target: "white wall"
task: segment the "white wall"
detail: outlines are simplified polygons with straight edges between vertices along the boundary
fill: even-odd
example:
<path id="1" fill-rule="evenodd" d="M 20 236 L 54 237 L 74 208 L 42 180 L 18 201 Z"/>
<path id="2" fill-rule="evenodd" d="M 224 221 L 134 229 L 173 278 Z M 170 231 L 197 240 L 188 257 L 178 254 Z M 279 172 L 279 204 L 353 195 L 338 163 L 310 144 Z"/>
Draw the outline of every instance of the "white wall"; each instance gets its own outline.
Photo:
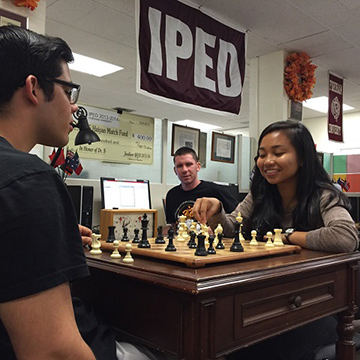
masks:
<path id="1" fill-rule="evenodd" d="M 360 113 L 343 114 L 343 143 L 328 140 L 327 125 L 327 116 L 304 120 L 304 125 L 308 128 L 312 135 L 317 146 L 317 150 L 320 152 L 332 153 L 336 155 L 343 154 L 360 154 Z"/>

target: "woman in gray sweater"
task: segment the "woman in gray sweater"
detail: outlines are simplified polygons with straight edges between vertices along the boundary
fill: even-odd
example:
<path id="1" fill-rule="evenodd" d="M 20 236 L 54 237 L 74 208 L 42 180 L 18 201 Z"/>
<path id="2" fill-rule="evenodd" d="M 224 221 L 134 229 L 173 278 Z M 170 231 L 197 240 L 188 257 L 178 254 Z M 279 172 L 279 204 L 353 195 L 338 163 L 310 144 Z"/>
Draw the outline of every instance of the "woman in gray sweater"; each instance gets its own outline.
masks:
<path id="1" fill-rule="evenodd" d="M 285 230 L 282 236 L 284 242 L 295 244 L 308 249 L 336 252 L 350 252 L 358 249 L 359 242 L 357 229 L 349 213 L 350 205 L 346 196 L 333 185 L 328 175 L 320 163 L 311 134 L 301 122 L 281 121 L 270 125 L 260 134 L 254 172 L 250 192 L 231 214 L 225 214 L 221 202 L 214 198 L 203 198 L 196 201 L 193 208 L 193 214 L 202 224 L 208 221 L 213 229 L 221 222 L 226 237 L 233 237 L 237 213 L 240 212 L 243 219 L 245 238 L 250 239 L 250 232 L 255 229 L 259 239 L 263 239 L 267 232 L 279 228 Z M 336 328 L 337 324 L 335 317 L 329 316 L 299 328 L 253 346 L 226 357 L 227 360 L 313 360 L 319 347 L 333 343 L 337 338 Z"/>
<path id="2" fill-rule="evenodd" d="M 239 211 L 243 219 L 245 238 L 250 239 L 251 230 L 257 230 L 258 238 L 263 239 L 267 232 L 279 228 L 283 229 L 283 241 L 301 246 L 309 249 L 336 252 L 350 252 L 356 250 L 359 244 L 358 231 L 349 213 L 350 203 L 346 196 L 333 185 L 328 175 L 319 161 L 311 134 L 302 123 L 293 121 L 279 121 L 265 128 L 259 138 L 257 155 L 255 159 L 255 169 L 251 185 L 251 191 L 231 214 L 225 214 L 221 203 L 216 198 L 200 198 L 194 204 L 193 215 L 202 223 L 208 222 L 213 229 L 221 222 L 226 237 L 233 236 L 236 218 Z"/>

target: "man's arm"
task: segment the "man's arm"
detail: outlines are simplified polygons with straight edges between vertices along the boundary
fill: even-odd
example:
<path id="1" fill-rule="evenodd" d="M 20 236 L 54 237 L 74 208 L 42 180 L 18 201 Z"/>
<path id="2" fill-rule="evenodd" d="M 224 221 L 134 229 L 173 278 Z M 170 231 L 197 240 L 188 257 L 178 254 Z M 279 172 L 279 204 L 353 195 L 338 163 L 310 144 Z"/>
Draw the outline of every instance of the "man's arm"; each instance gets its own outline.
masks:
<path id="1" fill-rule="evenodd" d="M 52 360 L 56 359 L 63 360 L 73 359 L 92 360 L 96 359 L 89 347 L 83 340 L 79 332 L 75 321 L 69 286 L 68 282 L 50 289 L 36 294 L 0 304 L 0 317 L 9 335 L 16 355 L 18 360 Z"/>

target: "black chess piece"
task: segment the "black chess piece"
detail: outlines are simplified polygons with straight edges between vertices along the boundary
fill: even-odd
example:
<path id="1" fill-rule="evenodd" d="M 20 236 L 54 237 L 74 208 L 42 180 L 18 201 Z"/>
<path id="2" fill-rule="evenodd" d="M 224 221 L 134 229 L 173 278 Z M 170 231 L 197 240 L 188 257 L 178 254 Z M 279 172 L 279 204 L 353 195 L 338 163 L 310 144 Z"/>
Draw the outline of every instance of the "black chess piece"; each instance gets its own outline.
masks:
<path id="1" fill-rule="evenodd" d="M 196 256 L 207 256 L 208 254 L 205 247 L 205 240 L 206 236 L 201 233 L 197 235 L 198 243 L 195 253 Z"/>
<path id="2" fill-rule="evenodd" d="M 138 235 L 139 235 L 140 230 L 137 228 L 135 228 L 134 231 L 134 238 L 132 242 L 133 243 L 139 243 L 140 241 L 140 239 Z"/>
<path id="3" fill-rule="evenodd" d="M 196 238 L 196 234 L 193 230 L 191 231 L 190 232 L 190 239 L 187 245 L 188 245 L 189 248 L 196 248 L 197 246 L 195 239 Z"/>
<path id="4" fill-rule="evenodd" d="M 174 231 L 172 227 L 170 227 L 168 231 L 168 237 L 169 241 L 167 247 L 166 246 L 165 251 L 176 251 L 176 248 L 174 244 L 173 243 L 174 235 Z"/>
<path id="5" fill-rule="evenodd" d="M 158 244 L 164 244 L 165 242 L 163 234 L 162 235 L 163 228 L 162 226 L 158 226 L 157 231 L 157 236 L 155 240 L 155 243 Z"/>
<path id="6" fill-rule="evenodd" d="M 125 226 L 123 226 L 123 235 L 121 240 L 122 242 L 126 242 L 129 241 L 129 238 L 127 234 L 128 234 L 128 228 Z"/>
<path id="7" fill-rule="evenodd" d="M 244 250 L 244 249 L 240 241 L 239 235 L 240 231 L 240 224 L 241 223 L 237 222 L 235 224 L 235 235 L 233 244 L 231 246 L 230 251 L 235 252 L 243 252 Z"/>
<path id="8" fill-rule="evenodd" d="M 145 213 L 141 221 L 142 227 L 142 236 L 141 240 L 138 244 L 138 248 L 150 248 L 151 246 L 148 240 L 147 236 L 148 224 L 149 220 L 147 218 L 147 214 Z"/>
<path id="9" fill-rule="evenodd" d="M 225 246 L 222 241 L 223 237 L 223 233 L 218 233 L 218 242 L 216 246 L 216 249 L 225 249 Z"/>
<path id="10" fill-rule="evenodd" d="M 213 235 L 209 235 L 209 247 L 207 251 L 207 253 L 213 255 L 211 254 L 216 254 L 216 250 L 215 250 L 213 245 L 214 241 L 214 237 Z"/>
<path id="11" fill-rule="evenodd" d="M 107 243 L 113 243 L 115 239 L 115 226 L 108 226 L 108 236 L 106 240 Z"/>

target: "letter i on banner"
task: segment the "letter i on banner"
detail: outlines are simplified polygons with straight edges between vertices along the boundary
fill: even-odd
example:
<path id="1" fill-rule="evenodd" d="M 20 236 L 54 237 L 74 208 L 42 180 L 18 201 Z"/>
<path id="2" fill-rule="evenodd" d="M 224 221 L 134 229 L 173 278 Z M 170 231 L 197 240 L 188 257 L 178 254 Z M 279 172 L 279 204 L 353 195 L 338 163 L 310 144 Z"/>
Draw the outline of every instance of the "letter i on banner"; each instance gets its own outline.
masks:
<path id="1" fill-rule="evenodd" d="M 342 132 L 343 124 L 343 79 L 329 73 L 329 92 L 328 119 L 328 136 L 329 140 L 333 140 L 339 142 L 343 142 L 343 130 Z"/>

